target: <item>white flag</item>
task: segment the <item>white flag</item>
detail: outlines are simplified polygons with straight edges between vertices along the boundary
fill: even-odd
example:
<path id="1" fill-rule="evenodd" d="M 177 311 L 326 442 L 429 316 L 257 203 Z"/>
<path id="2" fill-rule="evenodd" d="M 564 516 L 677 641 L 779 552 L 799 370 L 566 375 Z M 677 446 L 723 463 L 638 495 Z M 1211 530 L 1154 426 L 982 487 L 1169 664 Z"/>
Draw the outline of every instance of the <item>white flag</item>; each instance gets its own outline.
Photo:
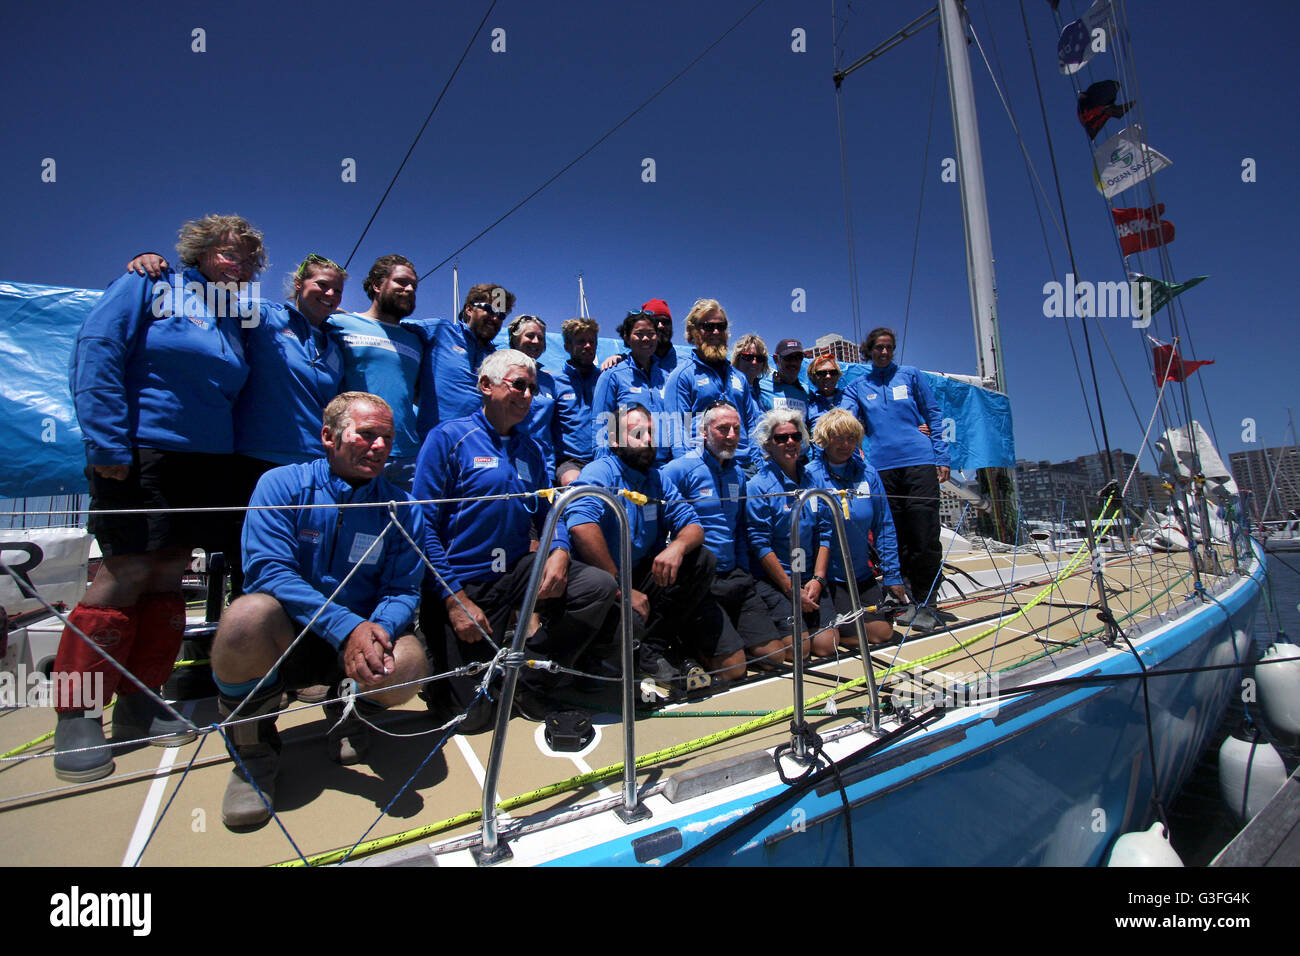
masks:
<path id="1" fill-rule="evenodd" d="M 1121 131 L 1097 148 L 1095 152 L 1094 178 L 1098 189 L 1109 199 L 1173 163 L 1168 158 L 1144 143 L 1144 135 L 1140 125 L 1135 124 Z"/>

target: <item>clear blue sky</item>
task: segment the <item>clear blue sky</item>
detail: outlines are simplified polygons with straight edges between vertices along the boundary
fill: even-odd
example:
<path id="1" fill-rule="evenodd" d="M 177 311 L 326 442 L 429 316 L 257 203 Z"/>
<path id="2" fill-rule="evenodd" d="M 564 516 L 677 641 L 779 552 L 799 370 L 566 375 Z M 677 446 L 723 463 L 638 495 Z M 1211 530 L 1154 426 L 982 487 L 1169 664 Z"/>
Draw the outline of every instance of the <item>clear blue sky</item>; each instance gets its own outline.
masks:
<path id="1" fill-rule="evenodd" d="M 276 294 L 282 275 L 310 250 L 344 259 L 488 4 L 323 3 L 174 3 L 157 6 L 21 4 L 7 8 L 0 163 L 0 279 L 99 289 L 110 283 L 135 250 L 170 251 L 180 222 L 210 212 L 239 212 L 264 230 L 272 264 L 263 281 Z M 576 274 L 583 272 L 593 313 L 607 328 L 648 297 L 666 297 L 679 321 L 699 295 L 720 298 L 739 332 L 756 330 L 772 345 L 783 335 L 854 334 L 850 314 L 828 3 L 767 1 L 705 59 L 550 188 L 459 256 L 462 282 L 498 281 L 519 294 L 518 308 L 557 322 L 576 313 Z M 1262 444 L 1282 442 L 1286 406 L 1296 402 L 1297 316 L 1293 262 L 1299 205 L 1292 3 L 1247 3 L 1238 14 L 1207 0 L 1126 4 L 1136 62 L 1141 113 L 1151 144 L 1175 162 L 1154 181 L 1178 237 L 1169 249 L 1177 278 L 1208 272 L 1213 278 L 1184 296 L 1194 346 L 1183 353 L 1217 361 L 1202 371 L 1223 453 L 1243 448 L 1241 419 L 1255 418 Z M 425 272 L 558 170 L 717 38 L 751 2 L 522 3 L 504 0 L 496 8 L 354 260 L 344 307 L 364 308 L 360 279 L 375 255 L 401 251 Z M 864 330 L 878 324 L 903 325 L 922 176 L 926 187 L 904 360 L 930 370 L 975 371 L 957 185 L 941 182 L 941 161 L 954 154 L 945 80 L 940 74 L 933 127 L 927 127 L 938 31 L 933 27 L 849 78 L 845 93 Z M 1061 321 L 1043 318 L 1043 284 L 1066 272 L 1064 249 L 1049 224 L 1057 272 L 1050 269 L 1018 145 L 977 52 L 973 60 L 992 220 L 1005 363 L 1021 457 L 1058 459 L 1094 450 Z M 1056 26 L 1045 0 L 1025 0 L 1080 276 L 1096 281 L 1124 277 L 1107 210 L 1091 183 L 1090 150 L 1075 117 L 1072 84 L 1055 69 Z M 971 17 L 986 51 L 1000 69 L 1038 171 L 1057 202 L 1018 3 L 974 0 Z M 1142 421 L 1131 411 L 1103 342 L 1093 334 L 1112 445 L 1135 451 L 1155 393 L 1128 320 L 1102 321 Z M 841 38 L 849 61 L 925 11 L 920 3 L 856 4 Z M 449 265 L 421 284 L 417 315 L 446 315 L 452 302 Z M 1113 56 L 1096 57 L 1083 83 L 1117 76 Z M 1141 186 L 1118 197 L 1118 205 L 1149 205 Z M 807 313 L 791 312 L 792 289 L 806 290 Z M 206 53 L 191 52 L 193 28 L 206 30 Z M 806 30 L 807 53 L 791 51 L 793 29 Z M 1242 182 L 1243 158 L 1256 160 L 1257 182 Z M 343 159 L 356 160 L 357 182 L 341 181 Z M 56 182 L 40 180 L 45 157 L 56 160 Z M 505 30 L 505 53 L 490 51 L 495 28 Z M 656 182 L 642 182 L 643 159 L 654 159 Z M 1087 5 L 1064 0 L 1066 20 Z M 1128 122 L 1111 120 L 1098 142 Z"/>

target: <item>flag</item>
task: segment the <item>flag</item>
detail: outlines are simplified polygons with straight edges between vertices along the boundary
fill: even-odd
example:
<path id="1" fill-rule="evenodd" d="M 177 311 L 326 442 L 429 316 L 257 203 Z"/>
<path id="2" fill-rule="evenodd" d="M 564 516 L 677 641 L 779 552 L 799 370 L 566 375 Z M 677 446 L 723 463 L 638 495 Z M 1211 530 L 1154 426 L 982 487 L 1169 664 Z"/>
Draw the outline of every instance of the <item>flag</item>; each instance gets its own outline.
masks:
<path id="1" fill-rule="evenodd" d="M 1175 237 L 1175 229 L 1173 224 L 1160 219 L 1165 209 L 1164 202 L 1146 209 L 1136 208 L 1112 208 L 1112 215 L 1117 228 L 1123 256 L 1127 256 L 1137 252 L 1154 248 L 1172 241 Z"/>
<path id="2" fill-rule="evenodd" d="M 1081 18 L 1072 21 L 1063 28 L 1058 44 L 1058 64 L 1061 72 L 1068 75 L 1078 72 L 1092 58 L 1096 51 L 1093 47 L 1093 31 L 1099 29 L 1105 30 L 1111 18 L 1110 0 L 1095 0 Z"/>
<path id="3" fill-rule="evenodd" d="M 1116 104 L 1121 84 L 1113 80 L 1106 80 L 1092 84 L 1078 96 L 1077 113 L 1079 120 L 1088 133 L 1090 140 L 1095 138 L 1109 118 L 1121 118 L 1135 104 L 1131 102 Z"/>
<path id="4" fill-rule="evenodd" d="M 1138 273 L 1129 273 L 1130 279 L 1134 284 L 1147 286 L 1143 294 L 1143 301 L 1150 303 L 1150 315 L 1153 315 L 1178 295 L 1205 280 L 1209 276 L 1197 276 L 1183 283 L 1176 283 L 1168 282 Z"/>
<path id="5" fill-rule="evenodd" d="M 1144 144 L 1144 132 L 1139 124 L 1133 124 L 1106 141 L 1094 152 L 1094 182 L 1106 198 L 1110 198 L 1164 169 L 1172 165 L 1172 161 L 1157 151 Z"/>
<path id="6" fill-rule="evenodd" d="M 1156 384 L 1161 385 L 1167 381 L 1180 382 L 1184 381 L 1202 365 L 1214 364 L 1214 360 L 1185 360 L 1180 357 L 1175 347 L 1148 336 L 1153 345 L 1153 354 Z"/>

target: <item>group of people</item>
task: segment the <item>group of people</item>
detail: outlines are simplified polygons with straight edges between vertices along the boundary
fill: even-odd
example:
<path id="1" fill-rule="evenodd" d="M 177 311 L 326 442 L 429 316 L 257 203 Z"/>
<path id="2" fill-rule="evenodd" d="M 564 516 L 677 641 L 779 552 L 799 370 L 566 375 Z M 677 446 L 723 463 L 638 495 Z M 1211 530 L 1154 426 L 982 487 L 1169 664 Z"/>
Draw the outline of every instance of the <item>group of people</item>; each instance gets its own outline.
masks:
<path id="1" fill-rule="evenodd" d="M 186 622 L 179 581 L 194 547 L 226 551 L 232 566 L 232 601 L 222 615 L 210 657 L 233 766 L 222 817 L 233 828 L 261 825 L 273 804 L 280 746 L 273 719 L 285 691 L 335 700 L 350 680 L 358 697 L 328 704 L 330 756 L 345 764 L 365 759 L 368 715 L 408 700 L 432 674 L 422 695 L 438 718 L 460 715 L 464 733 L 488 725 L 494 704 L 478 667 L 508 645 L 512 628 L 527 627 L 529 655 L 588 672 L 618 674 L 620 602 L 631 600 L 638 673 L 663 683 L 738 679 L 790 659 L 795 600 L 809 628 L 804 654 L 828 655 L 851 636 L 849 581 L 866 607 L 906 599 L 915 627 L 937 626 L 927 602 L 939 584 L 938 485 L 948 474 L 938 406 L 917 370 L 893 364 L 894 332 L 877 328 L 864 343 L 874 367 L 845 391 L 833 357 L 813 360 L 810 391 L 800 381 L 805 350 L 794 338 L 779 342 L 773 375 L 760 337 L 744 335 L 728 358 L 729 320 L 720 302 L 701 298 L 684 319 L 690 355 L 677 356 L 668 304 L 652 298 L 617 326 L 627 351 L 596 367 L 597 322 L 571 318 L 560 327 L 569 360 L 553 374 L 540 366 L 548 326 L 537 315 L 521 314 L 508 325 L 508 347 L 494 344 L 516 298 L 498 283 L 473 285 L 455 319 L 413 319 L 418 279 L 414 264 L 398 254 L 378 258 L 362 284 L 372 305 L 363 314 L 338 311 L 347 272 L 329 258 L 311 254 L 291 273 L 287 302 L 247 299 L 247 284 L 266 264 L 261 233 L 238 216 L 210 216 L 183 226 L 177 248 L 185 282 L 168 282 L 162 256 L 138 255 L 85 319 L 72 361 L 71 387 L 86 446 L 92 517 L 105 562 L 69 619 L 56 662 L 58 672 L 100 672 L 113 706 L 113 738 L 174 747 L 193 739 L 193 728 L 155 698 L 174 662 Z M 114 770 L 99 716 L 60 706 L 54 770 L 66 780 L 92 780 Z M 545 490 L 579 484 L 626 492 L 631 539 L 630 595 L 617 589 L 621 553 L 616 516 L 592 495 L 569 503 L 544 554 L 539 539 L 553 499 Z M 799 543 L 790 547 L 790 513 L 795 493 L 814 486 L 846 494 L 849 561 L 832 545 L 830 508 L 805 505 Z M 515 707 L 538 720 L 554 708 L 555 674 L 524 669 Z M 535 561 L 543 561 L 534 620 L 516 620 Z M 894 640 L 891 614 L 866 614 L 870 643 Z M 159 306 L 161 288 L 184 291 Z"/>

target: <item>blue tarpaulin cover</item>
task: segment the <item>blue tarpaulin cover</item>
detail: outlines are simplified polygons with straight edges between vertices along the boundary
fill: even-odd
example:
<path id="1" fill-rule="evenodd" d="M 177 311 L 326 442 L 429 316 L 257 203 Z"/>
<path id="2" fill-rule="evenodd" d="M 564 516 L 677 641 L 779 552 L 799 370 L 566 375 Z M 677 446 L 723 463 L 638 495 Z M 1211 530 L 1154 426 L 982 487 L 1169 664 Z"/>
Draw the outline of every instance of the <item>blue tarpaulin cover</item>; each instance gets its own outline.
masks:
<path id="1" fill-rule="evenodd" d="M 98 291 L 0 282 L 0 449 L 4 450 L 4 464 L 0 471 L 0 497 L 25 497 L 86 492 L 84 446 L 70 396 L 68 368 L 75 338 L 83 321 L 102 293 Z M 1014 467 L 1015 458 L 1009 401 L 1005 396 L 924 372 L 946 419 L 953 419 L 949 432 L 952 468 L 968 470 L 979 467 Z M 551 332 L 541 361 L 554 375 L 567 360 L 559 333 Z M 599 359 L 623 351 L 622 341 L 609 337 L 599 339 Z M 843 364 L 843 387 L 865 372 L 867 365 Z M 680 357 L 689 356 L 689 346 L 676 346 Z M 505 345 L 504 329 L 497 344 Z"/>

